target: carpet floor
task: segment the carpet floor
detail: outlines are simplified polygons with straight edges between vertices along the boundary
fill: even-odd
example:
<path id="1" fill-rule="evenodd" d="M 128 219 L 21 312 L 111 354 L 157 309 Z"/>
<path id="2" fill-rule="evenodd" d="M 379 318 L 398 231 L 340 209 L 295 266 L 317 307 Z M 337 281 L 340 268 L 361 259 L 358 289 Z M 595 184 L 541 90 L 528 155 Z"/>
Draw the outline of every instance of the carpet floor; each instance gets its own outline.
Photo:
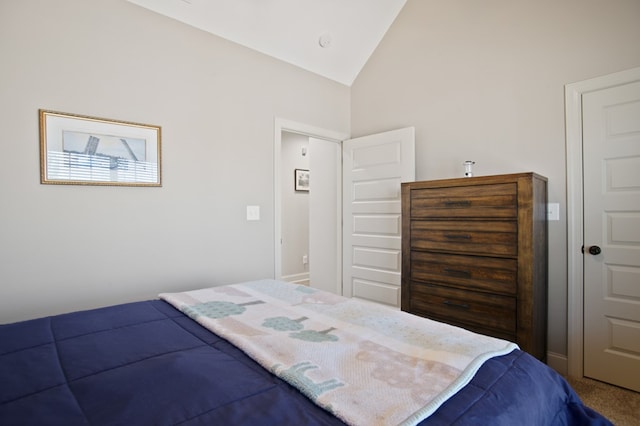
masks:
<path id="1" fill-rule="evenodd" d="M 615 426 L 640 426 L 640 393 L 607 384 L 586 378 L 567 378 L 567 380 L 575 390 L 580 397 L 584 404 L 594 409 L 609 419 Z"/>

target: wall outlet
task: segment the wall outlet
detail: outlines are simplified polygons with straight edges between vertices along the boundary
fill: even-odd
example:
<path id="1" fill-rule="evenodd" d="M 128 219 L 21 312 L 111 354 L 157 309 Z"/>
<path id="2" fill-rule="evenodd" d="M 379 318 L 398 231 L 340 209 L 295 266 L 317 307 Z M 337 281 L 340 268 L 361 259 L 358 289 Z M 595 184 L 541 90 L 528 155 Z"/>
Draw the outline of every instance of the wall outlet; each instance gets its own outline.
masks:
<path id="1" fill-rule="evenodd" d="M 309 264 L 308 263 L 308 255 L 303 255 L 302 257 L 302 261 L 303 265 Z"/>
<path id="2" fill-rule="evenodd" d="M 560 220 L 559 209 L 559 203 L 548 203 L 547 208 L 547 219 L 550 221 L 558 221 Z"/>

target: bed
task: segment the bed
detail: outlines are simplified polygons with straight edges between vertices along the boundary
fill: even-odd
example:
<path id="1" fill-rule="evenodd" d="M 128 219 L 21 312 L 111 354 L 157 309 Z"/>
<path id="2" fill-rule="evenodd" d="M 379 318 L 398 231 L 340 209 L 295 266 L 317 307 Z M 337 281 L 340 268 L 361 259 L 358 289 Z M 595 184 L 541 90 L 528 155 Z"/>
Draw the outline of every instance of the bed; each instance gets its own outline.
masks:
<path id="1" fill-rule="evenodd" d="M 611 424 L 602 416 L 584 405 L 562 376 L 508 342 L 491 338 L 387 308 L 275 280 L 263 280 L 180 293 L 162 294 L 158 299 L 54 316 L 0 326 L 0 425 L 332 425 L 357 424 L 484 425 L 562 425 Z M 440 337 L 434 338 L 422 329 L 440 332 Z"/>

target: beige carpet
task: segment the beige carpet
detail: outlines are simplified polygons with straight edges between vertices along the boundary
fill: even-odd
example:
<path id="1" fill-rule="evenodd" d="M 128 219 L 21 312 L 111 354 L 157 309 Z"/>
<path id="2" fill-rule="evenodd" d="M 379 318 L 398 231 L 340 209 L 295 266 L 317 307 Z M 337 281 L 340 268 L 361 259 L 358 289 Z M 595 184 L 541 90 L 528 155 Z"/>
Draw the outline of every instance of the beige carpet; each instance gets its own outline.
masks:
<path id="1" fill-rule="evenodd" d="M 568 381 L 578 394 L 585 405 L 590 407 L 604 415 L 616 426 L 640 426 L 640 393 L 635 392 L 586 378 L 575 379 L 573 378 L 567 378 Z"/>

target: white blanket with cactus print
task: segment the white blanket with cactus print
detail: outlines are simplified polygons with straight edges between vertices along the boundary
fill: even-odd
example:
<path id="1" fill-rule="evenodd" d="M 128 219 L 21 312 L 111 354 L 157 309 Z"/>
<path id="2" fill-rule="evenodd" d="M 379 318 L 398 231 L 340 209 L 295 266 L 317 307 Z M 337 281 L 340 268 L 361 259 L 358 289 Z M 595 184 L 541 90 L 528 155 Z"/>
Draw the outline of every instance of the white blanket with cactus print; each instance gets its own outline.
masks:
<path id="1" fill-rule="evenodd" d="M 209 329 L 241 349 L 271 372 L 292 384 L 317 404 L 347 423 L 354 425 L 415 425 L 429 416 L 443 403 L 469 382 L 486 359 L 508 353 L 518 347 L 513 343 L 477 334 L 372 303 L 346 298 L 311 288 L 274 280 L 262 280 L 179 293 L 164 293 L 159 296 Z"/>

